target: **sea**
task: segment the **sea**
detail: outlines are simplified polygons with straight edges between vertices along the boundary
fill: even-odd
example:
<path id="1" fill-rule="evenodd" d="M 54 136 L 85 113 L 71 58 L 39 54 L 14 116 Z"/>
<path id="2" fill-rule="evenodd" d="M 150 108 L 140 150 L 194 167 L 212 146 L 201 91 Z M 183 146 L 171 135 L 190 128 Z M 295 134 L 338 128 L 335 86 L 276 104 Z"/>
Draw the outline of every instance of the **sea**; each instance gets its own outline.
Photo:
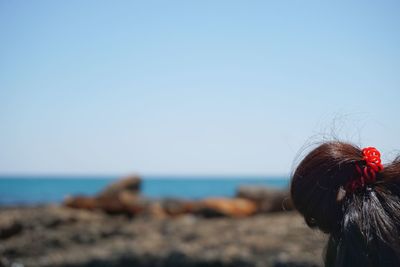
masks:
<path id="1" fill-rule="evenodd" d="M 27 206 L 54 203 L 61 203 L 67 196 L 80 195 L 93 196 L 109 184 L 117 180 L 120 177 L 106 176 L 0 176 L 0 206 Z M 209 197 L 233 197 L 238 187 L 242 185 L 269 186 L 267 187 L 282 189 L 288 186 L 289 182 L 289 177 L 262 177 L 246 176 L 232 177 L 210 176 L 142 176 L 142 184 L 141 191 L 144 196 L 157 199 L 164 198 L 199 199 Z"/>

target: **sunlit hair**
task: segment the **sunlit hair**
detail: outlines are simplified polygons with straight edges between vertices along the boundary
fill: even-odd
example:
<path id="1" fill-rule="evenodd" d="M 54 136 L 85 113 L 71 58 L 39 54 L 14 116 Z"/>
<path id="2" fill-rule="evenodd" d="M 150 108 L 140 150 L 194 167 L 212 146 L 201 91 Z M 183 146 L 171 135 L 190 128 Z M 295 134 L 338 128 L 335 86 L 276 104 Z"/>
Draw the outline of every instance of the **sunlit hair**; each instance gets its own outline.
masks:
<path id="1" fill-rule="evenodd" d="M 294 172 L 291 182 L 291 196 L 294 206 L 304 217 L 307 224 L 313 228 L 318 228 L 329 235 L 325 258 L 325 267 L 356 267 L 360 266 L 375 267 L 400 267 L 400 160 L 396 159 L 391 163 L 384 165 L 384 169 L 376 173 L 376 181 L 359 188 L 353 192 L 348 192 L 344 190 L 350 179 L 357 175 L 356 165 L 364 164 L 362 150 L 352 144 L 336 141 L 323 143 L 313 150 L 303 159 Z"/>

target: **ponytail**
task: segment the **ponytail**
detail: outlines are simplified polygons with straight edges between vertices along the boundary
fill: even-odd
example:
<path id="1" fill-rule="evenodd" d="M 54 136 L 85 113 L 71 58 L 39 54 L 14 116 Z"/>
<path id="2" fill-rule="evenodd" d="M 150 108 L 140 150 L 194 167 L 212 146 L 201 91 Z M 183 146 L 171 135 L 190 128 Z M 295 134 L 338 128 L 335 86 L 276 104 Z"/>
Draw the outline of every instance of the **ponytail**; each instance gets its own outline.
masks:
<path id="1" fill-rule="evenodd" d="M 351 144 L 336 141 L 322 144 L 309 153 L 302 161 L 296 169 L 292 177 L 291 186 L 291 196 L 295 207 L 303 216 L 307 224 L 313 228 L 317 228 L 330 235 L 326 250 L 325 261 L 326 267 L 362 266 L 385 267 L 400 266 L 400 159 L 383 166 L 380 159 L 380 153 L 373 147 L 361 149 Z"/>

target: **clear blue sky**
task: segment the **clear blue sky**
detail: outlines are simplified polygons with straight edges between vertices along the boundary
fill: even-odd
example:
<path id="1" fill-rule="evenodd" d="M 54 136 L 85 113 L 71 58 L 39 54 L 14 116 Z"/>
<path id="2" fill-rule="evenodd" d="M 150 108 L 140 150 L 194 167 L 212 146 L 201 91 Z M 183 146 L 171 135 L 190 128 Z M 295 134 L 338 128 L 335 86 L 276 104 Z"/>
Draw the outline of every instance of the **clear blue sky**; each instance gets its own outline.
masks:
<path id="1" fill-rule="evenodd" d="M 148 174 L 289 174 L 298 151 L 306 144 L 330 135 L 332 127 L 339 137 L 364 145 L 374 145 L 381 149 L 389 160 L 399 150 L 400 123 L 400 5 L 399 1 L 14 1 L 0 0 L 0 173 L 56 174 L 119 174 L 133 172 Z"/>

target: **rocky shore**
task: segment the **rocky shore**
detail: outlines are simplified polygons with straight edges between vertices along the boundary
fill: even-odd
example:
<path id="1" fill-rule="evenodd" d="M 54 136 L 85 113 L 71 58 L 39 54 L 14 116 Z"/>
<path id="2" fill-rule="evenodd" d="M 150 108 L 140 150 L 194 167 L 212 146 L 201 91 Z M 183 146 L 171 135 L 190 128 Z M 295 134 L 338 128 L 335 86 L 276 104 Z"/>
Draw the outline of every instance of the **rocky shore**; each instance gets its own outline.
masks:
<path id="1" fill-rule="evenodd" d="M 242 190 L 241 196 L 228 203 L 223 200 L 203 200 L 193 203 L 174 201 L 145 201 L 136 195 L 136 202 L 127 196 L 126 185 L 124 190 L 115 185 L 113 193 L 104 194 L 108 189 L 94 198 L 84 198 L 89 205 L 78 207 L 76 199 L 68 199 L 64 205 L 53 205 L 37 207 L 0 208 L 0 267 L 126 267 L 130 266 L 143 267 L 197 267 L 218 266 L 247 267 L 245 266 L 301 267 L 322 266 L 322 255 L 326 237 L 322 234 L 308 229 L 300 216 L 294 211 L 277 212 L 275 211 L 265 212 L 261 209 L 269 210 L 263 191 L 252 192 L 253 200 L 244 197 L 248 189 Z M 103 209 L 97 200 L 102 198 L 111 201 L 112 197 L 118 196 L 125 190 L 125 202 L 114 199 L 114 204 L 107 203 L 109 210 Z M 159 207 L 158 212 L 154 212 L 155 206 Z M 248 199 L 247 204 L 239 202 Z M 251 210 L 251 215 L 243 211 Z M 137 209 L 131 209 L 133 204 Z"/>
<path id="2" fill-rule="evenodd" d="M 293 208 L 287 190 L 279 190 L 256 186 L 242 186 L 237 189 L 236 195 L 232 198 L 215 197 L 198 200 L 168 199 L 151 199 L 147 198 L 141 194 L 141 179 L 137 176 L 131 176 L 119 180 L 110 185 L 95 196 L 73 196 L 66 199 L 64 205 L 71 208 L 89 210 L 100 210 L 109 214 L 124 214 L 130 216 L 145 216 L 155 218 L 173 217 L 190 214 L 206 217 L 230 217 L 235 218 L 253 216 L 253 215 L 292 210 Z"/>

